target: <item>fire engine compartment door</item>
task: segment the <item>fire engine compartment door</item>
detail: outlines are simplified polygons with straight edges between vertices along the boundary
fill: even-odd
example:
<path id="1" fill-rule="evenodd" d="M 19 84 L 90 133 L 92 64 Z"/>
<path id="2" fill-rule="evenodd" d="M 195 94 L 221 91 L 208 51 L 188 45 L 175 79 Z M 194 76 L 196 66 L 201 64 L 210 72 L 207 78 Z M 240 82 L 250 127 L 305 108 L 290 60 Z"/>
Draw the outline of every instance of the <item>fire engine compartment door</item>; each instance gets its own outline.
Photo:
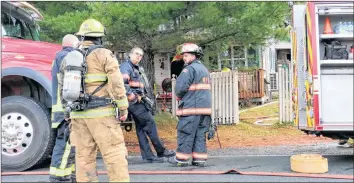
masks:
<path id="1" fill-rule="evenodd" d="M 320 122 L 322 125 L 349 124 L 353 124 L 353 88 L 353 67 L 340 68 L 330 67 L 321 68 L 321 82 L 320 95 L 321 99 L 320 106 L 321 111 Z"/>

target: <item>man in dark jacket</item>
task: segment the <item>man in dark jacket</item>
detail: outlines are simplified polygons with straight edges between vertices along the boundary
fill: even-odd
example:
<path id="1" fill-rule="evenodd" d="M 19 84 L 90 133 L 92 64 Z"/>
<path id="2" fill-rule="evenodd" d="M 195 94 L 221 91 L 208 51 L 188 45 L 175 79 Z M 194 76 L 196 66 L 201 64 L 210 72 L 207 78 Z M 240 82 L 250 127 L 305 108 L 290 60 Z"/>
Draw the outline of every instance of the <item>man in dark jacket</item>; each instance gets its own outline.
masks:
<path id="1" fill-rule="evenodd" d="M 142 159 L 147 162 L 163 162 L 163 157 L 170 157 L 175 155 L 175 152 L 165 148 L 164 145 L 158 136 L 156 124 L 152 115 L 149 110 L 152 110 L 152 107 L 148 105 L 144 99 L 147 93 L 144 87 L 144 83 L 148 84 L 144 75 L 142 68 L 138 65 L 142 58 L 143 54 L 143 50 L 135 46 L 131 51 L 129 55 L 129 59 L 122 63 L 120 67 L 121 72 L 123 76 L 125 86 L 129 103 L 128 111 L 132 116 L 135 122 L 136 127 L 136 131 L 138 138 Z M 151 149 L 148 141 L 147 136 L 149 137 L 157 153 L 157 158 L 154 154 Z"/>
<path id="2" fill-rule="evenodd" d="M 181 54 L 183 55 L 183 59 L 186 65 L 177 79 L 175 88 L 177 97 L 180 101 L 176 114 L 179 118 L 177 130 L 177 143 L 178 145 L 175 158 L 169 158 L 169 162 L 178 166 L 187 166 L 191 156 L 192 158 L 192 165 L 199 166 L 204 166 L 207 159 L 206 134 L 209 130 L 211 123 L 211 88 L 209 80 L 209 72 L 199 59 L 203 54 L 202 50 L 198 45 L 191 43 L 185 43 L 182 48 Z"/>
<path id="3" fill-rule="evenodd" d="M 79 42 L 78 38 L 73 35 L 69 34 L 63 37 L 62 44 L 62 50 L 56 54 L 56 57 L 52 65 L 52 128 L 57 129 L 57 136 L 54 148 L 53 150 L 50 168 L 50 178 L 49 178 L 51 182 L 69 181 L 76 182 L 75 169 L 75 149 L 67 142 L 69 138 L 69 119 L 64 119 L 64 111 L 61 102 L 61 98 L 58 91 L 58 76 L 59 71 L 63 58 L 70 52 L 74 50 L 78 46 Z"/>

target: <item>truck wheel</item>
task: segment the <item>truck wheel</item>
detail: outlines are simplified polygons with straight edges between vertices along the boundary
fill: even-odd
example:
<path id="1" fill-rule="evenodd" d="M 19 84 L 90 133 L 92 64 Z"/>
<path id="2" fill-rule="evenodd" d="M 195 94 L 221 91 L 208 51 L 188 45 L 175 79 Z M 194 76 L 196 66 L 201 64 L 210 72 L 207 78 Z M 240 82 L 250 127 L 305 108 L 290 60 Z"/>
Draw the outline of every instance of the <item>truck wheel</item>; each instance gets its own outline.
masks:
<path id="1" fill-rule="evenodd" d="M 39 164 L 46 160 L 48 156 L 51 153 L 55 136 L 51 133 L 50 116 L 48 110 L 40 103 L 30 98 L 21 96 L 10 96 L 2 99 L 2 164 L 1 162 L 2 168 L 6 171 L 23 171 L 28 169 L 37 164 Z"/>

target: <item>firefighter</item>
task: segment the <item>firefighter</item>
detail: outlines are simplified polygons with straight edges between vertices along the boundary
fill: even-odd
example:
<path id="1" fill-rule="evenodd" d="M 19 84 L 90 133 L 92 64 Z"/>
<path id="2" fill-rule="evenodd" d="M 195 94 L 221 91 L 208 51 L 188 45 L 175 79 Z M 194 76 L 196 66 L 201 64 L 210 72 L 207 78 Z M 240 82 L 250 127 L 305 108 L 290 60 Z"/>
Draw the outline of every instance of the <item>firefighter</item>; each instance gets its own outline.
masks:
<path id="1" fill-rule="evenodd" d="M 49 181 L 54 182 L 69 181 L 76 182 L 75 177 L 75 149 L 67 141 L 69 138 L 68 127 L 69 129 L 69 119 L 64 119 L 64 111 L 62 107 L 58 90 L 58 79 L 59 69 L 61 65 L 63 58 L 70 52 L 77 48 L 79 41 L 77 37 L 71 34 L 69 34 L 63 37 L 62 44 L 62 50 L 56 54 L 56 57 L 52 65 L 52 123 L 52 128 L 57 128 L 57 135 L 55 145 L 52 153 L 50 169 L 50 173 Z"/>
<path id="2" fill-rule="evenodd" d="M 182 48 L 182 53 L 185 66 L 181 73 L 177 79 L 175 89 L 179 104 L 176 114 L 179 118 L 177 129 L 177 143 L 178 145 L 175 157 L 169 159 L 168 161 L 173 164 L 179 166 L 187 166 L 190 158 L 192 157 L 192 165 L 204 167 L 207 159 L 206 134 L 209 131 L 208 139 L 213 138 L 214 131 L 211 122 L 211 87 L 209 81 L 209 71 L 202 63 L 200 59 L 203 54 L 202 49 L 197 45 L 193 43 L 185 43 Z"/>
<path id="3" fill-rule="evenodd" d="M 143 97 L 148 93 L 144 88 L 142 73 L 142 68 L 138 65 L 141 60 L 143 56 L 143 49 L 135 47 L 129 52 L 129 59 L 122 63 L 120 67 L 121 72 L 123 76 L 129 103 L 129 112 L 132 116 L 135 122 L 136 127 L 136 131 L 139 143 L 141 154 L 143 161 L 150 163 L 159 162 L 164 162 L 163 157 L 170 157 L 175 155 L 175 152 L 166 148 L 161 140 L 159 139 L 156 124 L 152 115 L 150 112 L 152 110 L 152 106 L 150 106 L 145 102 L 143 102 Z M 155 156 L 150 147 L 149 142 L 147 136 L 149 137 L 152 143 L 157 154 L 157 156 Z"/>
<path id="4" fill-rule="evenodd" d="M 76 156 L 76 178 L 78 182 L 98 182 L 96 164 L 97 150 L 99 149 L 103 157 L 107 169 L 110 182 L 130 182 L 128 171 L 127 150 L 125 145 L 123 133 L 119 123 L 126 120 L 128 112 L 128 102 L 125 94 L 125 90 L 122 76 L 119 70 L 119 65 L 117 60 L 113 53 L 102 46 L 102 37 L 105 36 L 105 29 L 101 23 L 93 19 L 88 19 L 81 24 L 80 29 L 76 34 L 82 42 L 79 48 L 87 53 L 86 57 L 87 71 L 84 85 L 87 93 L 92 95 L 92 101 L 88 102 L 92 104 L 105 103 L 111 101 L 109 105 L 78 111 L 71 111 L 70 116 L 72 128 L 72 133 L 74 137 L 80 137 L 80 140 L 75 140 Z M 63 77 L 60 77 L 60 83 L 63 83 Z M 64 103 L 67 108 L 71 103 Z M 62 66 L 60 71 L 65 74 Z M 70 58 L 64 58 L 64 62 Z M 65 70 L 66 73 L 71 70 Z M 116 114 L 119 110 L 119 116 Z M 116 107 L 111 104 L 116 104 Z M 69 114 L 65 113 L 66 117 Z"/>

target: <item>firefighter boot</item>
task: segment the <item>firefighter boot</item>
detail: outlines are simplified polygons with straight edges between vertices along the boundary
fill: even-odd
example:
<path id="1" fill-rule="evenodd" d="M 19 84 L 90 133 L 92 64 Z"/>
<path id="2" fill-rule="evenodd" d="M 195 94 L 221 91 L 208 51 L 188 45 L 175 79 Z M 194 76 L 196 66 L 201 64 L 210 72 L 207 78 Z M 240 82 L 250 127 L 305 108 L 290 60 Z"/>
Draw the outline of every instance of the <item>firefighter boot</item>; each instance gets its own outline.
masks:
<path id="1" fill-rule="evenodd" d="M 147 159 L 142 160 L 146 163 L 163 163 L 164 161 L 164 159 L 160 157 L 157 157 L 153 156 Z"/>
<path id="2" fill-rule="evenodd" d="M 341 146 L 346 144 L 347 143 L 347 139 L 341 139 L 338 144 Z"/>
<path id="3" fill-rule="evenodd" d="M 170 157 L 175 156 L 176 153 L 172 150 L 165 149 L 163 153 L 158 153 L 157 156 L 160 157 Z"/>
<path id="4" fill-rule="evenodd" d="M 193 166 L 204 167 L 206 165 L 206 161 L 204 160 L 193 159 L 192 164 Z"/>
<path id="5" fill-rule="evenodd" d="M 349 138 L 346 144 L 346 147 L 351 148 L 353 148 L 354 146 L 354 139 L 353 138 Z"/>
<path id="6" fill-rule="evenodd" d="M 62 176 L 62 177 L 50 175 L 49 180 L 51 182 L 71 182 L 71 180 L 70 175 L 66 176 Z"/>
<path id="7" fill-rule="evenodd" d="M 168 160 L 168 162 L 174 165 L 175 166 L 180 167 L 184 167 L 188 166 L 188 161 L 185 161 L 177 160 L 176 157 L 170 157 Z"/>

